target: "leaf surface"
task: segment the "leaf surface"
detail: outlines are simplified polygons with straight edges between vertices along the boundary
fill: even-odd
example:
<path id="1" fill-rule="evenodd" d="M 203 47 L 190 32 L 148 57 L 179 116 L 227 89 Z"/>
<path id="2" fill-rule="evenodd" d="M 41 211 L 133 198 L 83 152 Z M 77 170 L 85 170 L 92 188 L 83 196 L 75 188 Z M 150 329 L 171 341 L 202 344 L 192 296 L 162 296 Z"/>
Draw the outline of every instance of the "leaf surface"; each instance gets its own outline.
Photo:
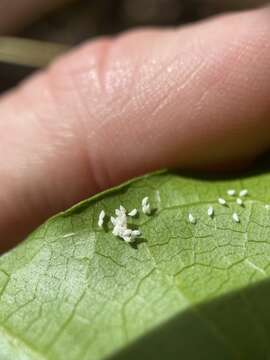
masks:
<path id="1" fill-rule="evenodd" d="M 180 355 L 189 359 L 240 359 L 266 358 L 270 353 L 270 317 L 268 307 L 270 296 L 269 276 L 270 272 L 270 210 L 265 207 L 270 201 L 269 174 L 265 173 L 244 177 L 240 179 L 212 180 L 185 177 L 169 172 L 160 172 L 140 178 L 95 196 L 52 218 L 38 229 L 24 243 L 0 258 L 0 358 L 4 360 L 65 360 L 102 359 L 110 357 L 114 359 L 179 359 Z M 139 216 L 129 219 L 129 225 L 142 230 L 142 236 L 134 247 L 111 234 L 112 229 L 108 219 L 121 204 L 129 210 L 139 208 Z M 226 192 L 230 187 L 239 191 L 246 187 L 250 193 L 244 200 L 244 207 L 237 205 L 234 197 L 229 197 Z M 141 212 L 141 201 L 145 196 L 149 197 L 153 211 L 149 217 Z M 103 208 L 108 216 L 103 229 L 97 226 L 99 213 Z M 240 224 L 232 222 L 232 212 L 238 212 L 240 219 Z M 228 206 L 222 206 L 216 201 L 221 196 L 227 200 Z M 210 205 L 215 209 L 213 219 L 206 214 Z M 188 223 L 189 212 L 197 219 L 196 224 Z"/>

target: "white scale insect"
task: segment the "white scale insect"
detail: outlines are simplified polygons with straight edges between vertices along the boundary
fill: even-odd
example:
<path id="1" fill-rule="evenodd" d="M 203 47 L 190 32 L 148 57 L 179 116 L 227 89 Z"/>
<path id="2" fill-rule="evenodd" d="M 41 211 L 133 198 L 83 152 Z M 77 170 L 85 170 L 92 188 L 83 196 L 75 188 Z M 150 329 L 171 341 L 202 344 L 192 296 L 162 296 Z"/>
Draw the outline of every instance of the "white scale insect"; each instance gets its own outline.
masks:
<path id="1" fill-rule="evenodd" d="M 212 218 L 214 215 L 214 208 L 211 206 L 210 206 L 207 211 L 208 216 Z"/>
<path id="2" fill-rule="evenodd" d="M 243 206 L 244 204 L 242 199 L 241 198 L 237 198 L 236 201 L 236 202 L 239 206 Z"/>
<path id="3" fill-rule="evenodd" d="M 115 212 L 116 216 L 111 218 L 111 222 L 114 227 L 112 231 L 113 235 L 121 237 L 125 242 L 131 243 L 135 241 L 137 237 L 141 235 L 141 230 L 133 230 L 128 228 L 127 219 L 127 215 L 133 217 L 137 215 L 138 211 L 136 207 L 127 214 L 126 208 L 120 205 L 119 209 L 116 209 Z M 149 197 L 143 197 L 141 204 L 143 213 L 149 215 L 151 214 L 151 209 L 149 201 Z M 240 206 L 244 206 L 243 200 L 240 198 L 248 195 L 248 189 L 243 189 L 239 193 L 239 197 L 236 199 L 236 203 Z M 104 210 L 101 210 L 98 220 L 98 225 L 101 229 L 103 227 L 104 221 L 106 214 Z M 189 224 L 197 224 L 197 219 L 189 212 L 188 217 Z M 239 215 L 236 212 L 232 214 L 232 219 L 234 223 L 240 223 Z M 212 218 L 214 217 L 214 209 L 211 205 L 207 210 L 207 215 Z M 227 206 L 227 203 L 225 199 L 220 197 L 218 199 L 218 203 L 223 206 Z M 226 193 L 230 196 L 235 196 L 237 191 L 233 189 L 229 189 Z M 270 205 L 266 204 L 265 207 L 266 209 L 270 209 Z"/>
<path id="4" fill-rule="evenodd" d="M 121 204 L 119 208 L 115 210 L 116 217 L 111 217 L 111 223 L 112 223 L 114 227 L 112 231 L 112 234 L 121 238 L 127 243 L 131 243 L 135 241 L 137 237 L 141 235 L 141 232 L 138 230 L 133 230 L 128 228 L 126 210 Z M 134 210 L 138 210 L 134 209 L 133 208 L 132 213 L 136 213 L 135 212 Z"/>
<path id="5" fill-rule="evenodd" d="M 223 198 L 218 198 L 218 201 L 220 205 L 225 206 L 227 205 L 227 203 L 225 199 Z"/>
<path id="6" fill-rule="evenodd" d="M 239 192 L 239 196 L 242 197 L 244 197 L 248 195 L 248 190 L 247 189 L 243 189 Z"/>
<path id="7" fill-rule="evenodd" d="M 236 223 L 240 223 L 240 219 L 238 214 L 237 213 L 233 213 L 232 216 L 233 221 Z"/>
<path id="8" fill-rule="evenodd" d="M 128 216 L 133 217 L 137 215 L 138 211 L 135 207 L 134 209 L 129 212 L 128 215 Z"/>
<path id="9" fill-rule="evenodd" d="M 190 212 L 188 215 L 188 220 L 190 224 L 196 224 L 196 219 Z"/>
<path id="10" fill-rule="evenodd" d="M 142 212 L 147 215 L 150 215 L 151 213 L 151 209 L 149 201 L 149 198 L 148 197 L 144 197 L 142 200 Z"/>
<path id="11" fill-rule="evenodd" d="M 98 225 L 101 229 L 102 228 L 104 223 L 104 219 L 106 215 L 104 210 L 101 210 L 101 211 L 99 215 L 98 221 Z"/>

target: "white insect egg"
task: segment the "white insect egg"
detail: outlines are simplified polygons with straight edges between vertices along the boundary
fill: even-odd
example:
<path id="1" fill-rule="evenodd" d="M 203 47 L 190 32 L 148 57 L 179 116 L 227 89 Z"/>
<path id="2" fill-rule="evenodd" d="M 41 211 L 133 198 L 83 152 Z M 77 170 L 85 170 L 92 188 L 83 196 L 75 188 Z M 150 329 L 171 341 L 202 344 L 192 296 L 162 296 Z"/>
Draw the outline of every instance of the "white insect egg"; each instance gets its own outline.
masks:
<path id="1" fill-rule="evenodd" d="M 151 213 L 151 209 L 149 201 L 149 199 L 150 198 L 146 197 L 142 199 L 142 212 L 147 215 L 150 215 Z"/>
<path id="2" fill-rule="evenodd" d="M 112 234 L 115 236 L 119 236 L 120 231 L 120 227 L 117 225 L 116 224 L 112 231 Z"/>
<path id="3" fill-rule="evenodd" d="M 196 219 L 190 212 L 188 215 L 188 220 L 190 224 L 196 224 Z"/>
<path id="4" fill-rule="evenodd" d="M 142 208 L 143 213 L 147 215 L 150 215 L 151 213 L 151 209 L 149 204 L 145 206 Z"/>
<path id="5" fill-rule="evenodd" d="M 228 191 L 227 189 L 227 194 L 230 196 L 235 196 L 236 194 L 236 190 L 234 189 L 229 189 Z"/>
<path id="6" fill-rule="evenodd" d="M 225 199 L 223 198 L 218 198 L 219 205 L 220 204 L 224 206 L 227 204 Z"/>
<path id="7" fill-rule="evenodd" d="M 128 242 L 134 242 L 137 238 L 138 237 L 142 234 L 141 233 L 139 230 L 132 230 L 132 232 L 130 236 L 130 241 Z"/>
<path id="8" fill-rule="evenodd" d="M 213 217 L 214 215 L 214 208 L 211 206 L 210 206 L 207 211 L 207 213 L 209 217 Z"/>
<path id="9" fill-rule="evenodd" d="M 133 230 L 128 228 L 126 210 L 121 204 L 119 208 L 115 210 L 116 217 L 111 217 L 111 223 L 112 223 L 114 227 L 112 231 L 112 235 L 119 237 L 125 241 L 125 242 L 130 243 L 134 242 L 138 236 L 142 233 L 138 230 Z M 133 214 L 137 213 L 137 209 L 134 209 L 130 212 Z"/>
<path id="10" fill-rule="evenodd" d="M 115 209 L 115 212 L 116 216 L 119 216 L 123 213 L 119 210 L 121 209 Z"/>
<path id="11" fill-rule="evenodd" d="M 99 215 L 98 221 L 98 225 L 101 229 L 102 228 L 104 221 L 104 219 L 106 215 L 104 210 L 101 210 L 100 214 Z"/>
<path id="12" fill-rule="evenodd" d="M 132 229 L 126 229 L 123 231 L 123 235 L 126 236 L 130 236 L 132 233 Z"/>
<path id="13" fill-rule="evenodd" d="M 115 209 L 115 213 L 117 216 L 121 216 L 126 214 L 126 209 L 122 206 L 120 205 L 119 209 Z"/>
<path id="14" fill-rule="evenodd" d="M 238 214 L 237 213 L 233 213 L 232 218 L 235 223 L 240 223 L 240 219 Z"/>
<path id="15" fill-rule="evenodd" d="M 125 232 L 126 228 L 122 226 L 120 225 L 122 224 L 117 223 L 114 228 L 112 232 L 112 233 L 114 236 L 118 236 L 122 238 L 124 235 L 125 237 Z"/>
<path id="16" fill-rule="evenodd" d="M 130 243 L 134 242 L 135 241 L 137 237 L 141 235 L 141 232 L 139 230 L 135 230 L 127 229 L 124 231 L 124 233 L 122 237 L 125 242 Z"/>
<path id="17" fill-rule="evenodd" d="M 265 207 L 265 209 L 269 210 L 270 209 L 270 205 L 268 204 L 266 204 Z"/>
<path id="18" fill-rule="evenodd" d="M 117 222 L 116 218 L 111 216 L 110 220 L 113 225 L 115 226 L 117 223 Z"/>
<path id="19" fill-rule="evenodd" d="M 131 234 L 133 236 L 137 237 L 141 235 L 141 231 L 139 230 L 133 230 Z"/>
<path id="20" fill-rule="evenodd" d="M 126 210 L 125 207 L 124 208 L 121 204 L 119 208 L 120 210 L 123 214 L 126 214 Z"/>
<path id="21" fill-rule="evenodd" d="M 241 198 L 237 198 L 236 201 L 236 202 L 239 206 L 243 206 L 244 204 L 242 199 Z"/>
<path id="22" fill-rule="evenodd" d="M 127 225 L 127 215 L 122 213 L 117 217 L 117 220 L 118 224 L 124 227 L 128 226 Z"/>
<path id="23" fill-rule="evenodd" d="M 149 197 L 144 197 L 142 200 L 142 206 L 147 205 L 149 201 Z"/>
<path id="24" fill-rule="evenodd" d="M 239 192 L 239 196 L 242 197 L 244 197 L 248 195 L 248 190 L 247 189 L 243 189 Z"/>
<path id="25" fill-rule="evenodd" d="M 129 212 L 128 215 L 131 217 L 133 217 L 137 215 L 138 211 L 135 207 L 134 209 Z"/>

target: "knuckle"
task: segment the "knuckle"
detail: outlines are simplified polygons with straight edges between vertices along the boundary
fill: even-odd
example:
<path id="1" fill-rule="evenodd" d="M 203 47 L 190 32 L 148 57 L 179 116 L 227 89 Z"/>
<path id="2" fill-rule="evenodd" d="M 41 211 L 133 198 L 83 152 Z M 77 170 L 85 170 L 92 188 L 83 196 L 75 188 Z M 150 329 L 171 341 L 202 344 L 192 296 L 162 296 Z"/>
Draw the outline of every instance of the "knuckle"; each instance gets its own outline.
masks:
<path id="1" fill-rule="evenodd" d="M 119 81 L 114 89 L 110 87 L 110 83 L 116 75 L 117 70 L 111 60 L 113 43 L 112 39 L 101 39 L 97 41 L 83 46 L 60 59 L 50 66 L 46 75 L 47 81 L 49 85 L 51 96 L 54 100 L 56 111 L 71 130 L 71 131 L 77 145 L 76 151 L 80 152 L 88 172 L 88 176 L 95 182 L 95 187 L 97 191 L 112 185 L 117 181 L 117 174 L 113 169 L 108 154 L 113 153 L 114 143 L 112 139 L 116 121 L 119 114 L 118 106 L 114 100 L 119 94 Z"/>

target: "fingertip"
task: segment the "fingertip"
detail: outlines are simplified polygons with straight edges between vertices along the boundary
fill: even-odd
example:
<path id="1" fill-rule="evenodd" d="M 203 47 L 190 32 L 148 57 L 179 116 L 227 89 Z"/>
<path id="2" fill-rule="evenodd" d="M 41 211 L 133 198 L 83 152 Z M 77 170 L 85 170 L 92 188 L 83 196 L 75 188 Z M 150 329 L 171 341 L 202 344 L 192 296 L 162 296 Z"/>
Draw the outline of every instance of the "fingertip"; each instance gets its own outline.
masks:
<path id="1" fill-rule="evenodd" d="M 270 33 L 270 27 L 265 10 L 232 15 L 176 30 L 146 30 L 128 33 L 115 39 L 103 38 L 86 44 L 61 58 L 46 71 L 29 80 L 21 87 L 1 99 L 0 118 L 5 120 L 0 125 L 0 131 L 6 135 L 0 145 L 0 153 L 4 154 L 0 168 L 0 185 L 7 190 L 0 197 L 1 202 L 7 204 L 7 210 L 1 221 L 1 228 L 6 229 L 7 222 L 16 223 L 23 212 L 29 230 L 47 217 L 100 190 L 116 184 L 128 178 L 163 167 L 176 167 L 190 169 L 217 169 L 224 164 L 231 164 L 238 159 L 252 159 L 267 149 L 270 142 L 269 103 L 270 81 L 270 50 L 267 40 Z M 33 221 L 29 221 L 31 213 L 37 215 Z M 12 206 L 16 199 L 16 212 Z M 30 200 L 25 204 L 26 197 Z"/>

